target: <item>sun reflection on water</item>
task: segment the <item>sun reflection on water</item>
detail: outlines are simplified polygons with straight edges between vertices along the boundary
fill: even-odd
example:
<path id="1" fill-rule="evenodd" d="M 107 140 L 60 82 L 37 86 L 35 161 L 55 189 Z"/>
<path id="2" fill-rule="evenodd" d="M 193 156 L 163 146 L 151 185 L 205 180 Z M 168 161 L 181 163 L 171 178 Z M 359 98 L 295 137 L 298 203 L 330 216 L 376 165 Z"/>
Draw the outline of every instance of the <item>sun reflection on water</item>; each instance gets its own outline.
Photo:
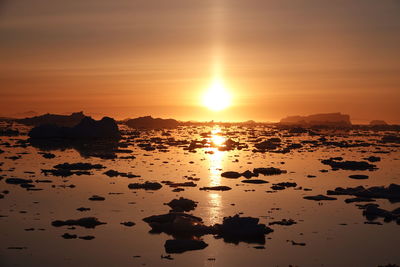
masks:
<path id="1" fill-rule="evenodd" d="M 223 166 L 223 161 L 226 153 L 217 149 L 222 146 L 225 143 L 226 139 L 222 134 L 221 136 L 221 129 L 217 126 L 212 129 L 210 138 L 211 146 L 209 149 L 207 154 L 209 159 L 209 169 L 210 173 L 209 180 L 209 186 L 219 186 L 221 183 L 221 178 L 220 173 Z"/>
<path id="2" fill-rule="evenodd" d="M 221 131 L 219 127 L 218 128 L 214 128 L 211 132 L 211 136 L 210 140 L 213 146 L 216 147 L 220 147 L 225 143 L 226 139 L 225 137 L 221 135 Z"/>
<path id="3" fill-rule="evenodd" d="M 221 220 L 221 197 L 220 193 L 210 193 L 208 194 L 209 200 L 209 207 L 210 205 L 209 212 L 209 221 L 211 224 L 215 224 L 220 222 Z"/>
<path id="4" fill-rule="evenodd" d="M 217 126 L 212 129 L 211 134 L 210 140 L 211 146 L 208 151 L 210 153 L 207 153 L 209 161 L 209 186 L 217 186 L 221 185 L 221 171 L 223 167 L 223 161 L 226 156 L 226 152 L 217 150 L 218 148 L 224 145 L 226 139 L 221 133 L 221 129 Z M 219 192 L 208 193 L 209 201 L 209 219 L 211 223 L 216 223 L 221 220 L 220 216 L 222 205 L 221 197 L 221 193 Z"/>

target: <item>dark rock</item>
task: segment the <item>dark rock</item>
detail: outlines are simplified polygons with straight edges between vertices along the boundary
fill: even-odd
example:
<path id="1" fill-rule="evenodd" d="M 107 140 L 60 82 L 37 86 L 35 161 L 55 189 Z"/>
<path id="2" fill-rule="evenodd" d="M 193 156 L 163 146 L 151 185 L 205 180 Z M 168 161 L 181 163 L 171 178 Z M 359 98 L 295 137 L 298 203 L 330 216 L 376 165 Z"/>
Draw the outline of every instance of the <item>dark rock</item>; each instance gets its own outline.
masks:
<path id="1" fill-rule="evenodd" d="M 61 236 L 65 239 L 76 239 L 77 237 L 77 235 L 73 234 L 65 233 Z"/>
<path id="2" fill-rule="evenodd" d="M 8 178 L 4 181 L 8 184 L 15 184 L 19 185 L 24 184 L 28 184 L 34 182 L 30 179 L 14 178 Z"/>
<path id="3" fill-rule="evenodd" d="M 257 175 L 250 171 L 251 170 L 247 170 L 241 174 L 242 176 L 248 179 L 253 177 L 257 177 L 258 175 L 257 173 Z"/>
<path id="4" fill-rule="evenodd" d="M 209 245 L 208 244 L 201 240 L 181 239 L 172 239 L 166 241 L 164 246 L 165 248 L 166 253 L 182 253 L 186 251 L 196 250 L 200 250 L 205 248 Z"/>
<path id="5" fill-rule="evenodd" d="M 92 210 L 90 208 L 80 207 L 80 208 L 75 209 L 82 212 Z"/>
<path id="6" fill-rule="evenodd" d="M 286 182 L 283 182 L 275 184 L 270 188 L 273 190 L 283 190 L 290 187 L 296 187 L 297 185 L 296 183 Z"/>
<path id="7" fill-rule="evenodd" d="M 20 135 L 19 131 L 17 130 L 6 128 L 8 129 L 0 129 L 0 136 L 6 136 L 10 137 L 12 136 L 16 136 Z"/>
<path id="8" fill-rule="evenodd" d="M 263 152 L 266 151 L 274 150 L 280 147 L 281 146 L 279 137 L 278 139 L 270 138 L 272 139 L 267 140 L 257 143 L 254 145 L 258 150 L 259 151 Z"/>
<path id="9" fill-rule="evenodd" d="M 354 197 L 356 198 L 351 198 L 345 199 L 346 204 L 347 203 L 362 202 L 374 202 L 375 200 L 370 198 L 360 197 Z"/>
<path id="10" fill-rule="evenodd" d="M 364 206 L 364 208 L 363 215 L 368 219 L 366 220 L 372 221 L 378 218 L 384 218 L 385 223 L 386 222 L 397 221 L 398 224 L 400 224 L 400 208 L 394 209 L 393 211 L 389 211 L 384 209 L 379 208 L 379 205 L 375 204 L 368 204 Z"/>
<path id="11" fill-rule="evenodd" d="M 136 157 L 132 155 L 133 156 L 122 156 L 118 158 L 120 159 L 135 159 Z"/>
<path id="12" fill-rule="evenodd" d="M 177 212 L 172 212 L 167 214 L 150 216 L 143 219 L 152 228 L 152 232 L 159 233 L 163 232 L 175 236 L 200 236 L 208 234 L 214 234 L 215 232 L 214 226 L 205 226 L 201 218 L 191 215 L 183 213 Z"/>
<path id="13" fill-rule="evenodd" d="M 167 256 L 161 255 L 161 259 L 173 260 L 174 258 L 170 255 L 165 255 Z"/>
<path id="14" fill-rule="evenodd" d="M 221 173 L 221 176 L 225 178 L 229 178 L 234 179 L 241 177 L 241 173 L 240 173 L 233 171 L 229 171 Z"/>
<path id="15" fill-rule="evenodd" d="M 227 191 L 233 189 L 227 186 L 212 186 L 210 187 L 203 187 L 198 189 L 201 190 L 207 190 L 222 191 Z"/>
<path id="16" fill-rule="evenodd" d="M 358 196 L 360 192 L 363 192 L 367 190 L 362 186 L 356 186 L 358 187 L 350 188 L 352 187 L 346 188 L 338 187 L 333 190 L 327 190 L 327 194 L 330 195 L 351 195 Z M 361 194 L 360 196 L 362 196 Z"/>
<path id="17" fill-rule="evenodd" d="M 238 244 L 237 243 L 241 242 L 252 243 L 265 244 L 265 235 L 274 231 L 272 229 L 263 224 L 259 224 L 259 219 L 251 217 L 241 217 L 238 215 L 230 217 L 225 217 L 222 224 L 216 224 L 215 226 L 218 237 L 223 238 L 225 242 Z"/>
<path id="18" fill-rule="evenodd" d="M 7 159 L 14 160 L 14 161 L 22 158 L 21 157 L 19 154 L 18 156 L 14 156 L 4 157 Z"/>
<path id="19" fill-rule="evenodd" d="M 94 201 L 103 201 L 106 199 L 104 197 L 96 195 L 93 195 L 93 196 L 89 198 L 89 200 Z"/>
<path id="20" fill-rule="evenodd" d="M 297 224 L 297 222 L 296 222 L 292 219 L 283 219 L 279 221 L 270 222 L 269 225 L 278 225 L 289 226 L 295 224 Z"/>
<path id="21" fill-rule="evenodd" d="M 137 225 L 135 223 L 130 221 L 125 221 L 127 222 L 122 222 L 119 224 L 129 227 L 133 227 L 131 226 Z"/>
<path id="22" fill-rule="evenodd" d="M 396 135 L 387 135 L 383 136 L 381 141 L 384 143 L 393 143 L 400 144 L 400 136 Z"/>
<path id="23" fill-rule="evenodd" d="M 170 187 L 174 188 L 179 187 L 195 187 L 198 185 L 191 181 L 189 182 L 178 182 L 166 181 L 161 182 L 169 186 Z"/>
<path id="24" fill-rule="evenodd" d="M 375 186 L 367 188 L 360 186 L 352 188 L 343 188 L 339 187 L 334 190 L 328 190 L 327 193 L 329 195 L 351 195 L 359 197 L 372 198 L 380 198 L 387 199 L 392 202 L 396 202 L 400 201 L 400 185 L 395 184 L 391 184 L 387 187 L 381 186 Z"/>
<path id="25" fill-rule="evenodd" d="M 53 183 L 53 181 L 51 180 L 44 179 L 40 180 L 35 180 L 36 183 Z"/>
<path id="26" fill-rule="evenodd" d="M 133 178 L 140 177 L 140 175 L 135 175 L 130 173 L 126 173 L 120 172 L 113 170 L 109 170 L 103 173 L 109 177 L 116 177 L 118 176 L 128 178 Z"/>
<path id="27" fill-rule="evenodd" d="M 384 225 L 380 222 L 374 221 L 365 221 L 364 224 L 375 225 Z"/>
<path id="28" fill-rule="evenodd" d="M 66 169 L 42 169 L 41 172 L 46 176 L 50 174 L 51 175 L 59 177 L 66 177 L 74 175 L 79 175 L 77 176 L 84 175 L 91 175 L 91 172 L 87 171 L 73 171 Z"/>
<path id="29" fill-rule="evenodd" d="M 349 178 L 354 179 L 368 179 L 369 176 L 367 175 L 349 175 Z"/>
<path id="30" fill-rule="evenodd" d="M 185 189 L 183 188 L 176 188 L 171 191 L 173 192 L 178 192 L 185 191 Z"/>
<path id="31" fill-rule="evenodd" d="M 160 183 L 156 182 L 151 182 L 147 181 L 144 183 L 130 183 L 128 186 L 129 189 L 137 189 L 154 190 L 158 190 L 162 188 L 162 185 Z"/>
<path id="32" fill-rule="evenodd" d="M 90 175 L 92 174 L 88 171 L 93 169 L 97 170 L 105 168 L 104 166 L 100 164 L 80 163 L 62 163 L 64 164 L 59 164 L 54 166 L 54 169 L 44 169 L 40 170 L 46 175 L 50 174 L 54 176 L 67 177 L 73 175 Z"/>
<path id="33" fill-rule="evenodd" d="M 330 200 L 337 200 L 337 198 L 325 196 L 323 195 L 317 195 L 313 196 L 307 196 L 303 197 L 304 199 L 317 201 Z"/>
<path id="34" fill-rule="evenodd" d="M 106 167 L 100 164 L 81 163 L 62 163 L 64 164 L 59 164 L 54 166 L 55 169 L 72 170 L 89 170 L 96 169 L 96 170 L 105 168 Z"/>
<path id="35" fill-rule="evenodd" d="M 86 240 L 91 240 L 95 239 L 95 236 L 88 235 L 86 236 L 79 236 L 79 239 Z"/>
<path id="36" fill-rule="evenodd" d="M 270 182 L 260 179 L 250 179 L 248 180 L 244 180 L 240 181 L 243 183 L 256 184 L 263 184 L 268 183 Z"/>
<path id="37" fill-rule="evenodd" d="M 259 219 L 250 217 L 241 217 L 238 215 L 231 217 L 225 217 L 222 224 L 217 224 L 213 226 L 205 226 L 201 218 L 188 214 L 176 212 L 170 212 L 172 213 L 152 216 L 142 219 L 149 224 L 152 229 L 152 232 L 159 233 L 163 232 L 178 237 L 191 237 L 209 234 L 217 235 L 217 237 L 222 238 L 227 242 L 239 243 L 240 242 L 256 243 L 265 244 L 265 235 L 273 231 L 273 230 L 263 224 L 258 223 Z"/>
<path id="38" fill-rule="evenodd" d="M 270 167 L 268 168 L 255 168 L 253 169 L 253 173 L 257 175 L 259 174 L 266 175 L 279 175 L 287 172 L 286 170 L 282 170 L 278 168 Z"/>
<path id="39" fill-rule="evenodd" d="M 294 134 L 300 134 L 310 132 L 306 129 L 301 127 L 293 127 L 289 129 L 289 133 Z"/>
<path id="40" fill-rule="evenodd" d="M 296 242 L 292 240 L 290 240 L 291 244 L 297 246 L 305 246 L 306 244 L 302 242 Z"/>
<path id="41" fill-rule="evenodd" d="M 55 158 L 55 154 L 49 153 L 43 153 L 42 156 L 43 158 L 50 159 Z"/>
<path id="42" fill-rule="evenodd" d="M 363 158 L 366 160 L 370 162 L 377 162 L 381 161 L 381 158 L 379 157 L 373 156 L 371 156 L 367 158 Z"/>
<path id="43" fill-rule="evenodd" d="M 36 186 L 33 184 L 27 183 L 23 183 L 19 185 L 21 186 L 20 187 L 28 189 L 33 188 Z"/>
<path id="44" fill-rule="evenodd" d="M 52 222 L 52 225 L 56 227 L 67 226 L 79 226 L 87 228 L 95 228 L 95 227 L 107 223 L 101 222 L 96 218 L 94 217 L 84 217 L 86 218 L 75 219 L 77 220 L 71 219 L 65 221 L 59 220 L 57 220 Z"/>
<path id="45" fill-rule="evenodd" d="M 329 158 L 331 159 L 322 160 L 321 163 L 331 166 L 332 169 L 354 170 L 373 170 L 377 169 L 375 165 L 369 163 L 364 161 L 336 161 L 335 159 Z"/>
<path id="46" fill-rule="evenodd" d="M 193 210 L 197 207 L 197 202 L 196 202 L 192 200 L 181 197 L 178 199 L 174 199 L 167 203 L 165 204 L 171 207 L 173 211 L 180 212 L 185 211 L 187 212 Z"/>

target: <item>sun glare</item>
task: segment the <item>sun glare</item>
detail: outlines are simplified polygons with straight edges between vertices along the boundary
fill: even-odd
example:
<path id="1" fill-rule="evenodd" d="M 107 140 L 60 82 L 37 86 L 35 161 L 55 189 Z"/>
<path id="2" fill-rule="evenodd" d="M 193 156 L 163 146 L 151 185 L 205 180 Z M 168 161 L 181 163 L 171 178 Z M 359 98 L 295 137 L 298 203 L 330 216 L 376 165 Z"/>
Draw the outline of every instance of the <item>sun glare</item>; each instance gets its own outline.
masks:
<path id="1" fill-rule="evenodd" d="M 225 143 L 226 139 L 223 135 L 219 134 L 221 133 L 221 129 L 219 127 L 215 127 L 215 128 L 211 130 L 211 140 L 212 144 L 213 144 L 218 147 L 222 146 Z"/>
<path id="2" fill-rule="evenodd" d="M 219 79 L 215 79 L 208 90 L 205 94 L 203 98 L 203 105 L 211 110 L 215 111 L 219 111 L 223 110 L 227 108 L 231 105 L 231 96 L 224 86 L 223 82 Z"/>

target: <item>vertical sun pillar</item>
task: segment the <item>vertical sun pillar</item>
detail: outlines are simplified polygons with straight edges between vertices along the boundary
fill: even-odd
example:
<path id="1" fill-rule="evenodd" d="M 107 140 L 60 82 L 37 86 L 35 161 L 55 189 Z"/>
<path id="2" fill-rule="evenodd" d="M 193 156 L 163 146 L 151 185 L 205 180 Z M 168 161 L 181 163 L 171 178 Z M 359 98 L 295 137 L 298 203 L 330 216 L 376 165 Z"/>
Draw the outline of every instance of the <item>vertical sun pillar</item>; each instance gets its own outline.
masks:
<path id="1" fill-rule="evenodd" d="M 216 0 L 213 5 L 211 13 L 212 15 L 212 30 L 211 28 L 212 36 L 212 44 L 211 67 L 211 80 L 210 85 L 205 93 L 203 97 L 203 105 L 209 109 L 216 112 L 228 108 L 231 104 L 232 99 L 231 95 L 227 90 L 224 83 L 224 24 L 225 20 L 224 15 L 225 14 L 224 1 L 222 0 Z"/>

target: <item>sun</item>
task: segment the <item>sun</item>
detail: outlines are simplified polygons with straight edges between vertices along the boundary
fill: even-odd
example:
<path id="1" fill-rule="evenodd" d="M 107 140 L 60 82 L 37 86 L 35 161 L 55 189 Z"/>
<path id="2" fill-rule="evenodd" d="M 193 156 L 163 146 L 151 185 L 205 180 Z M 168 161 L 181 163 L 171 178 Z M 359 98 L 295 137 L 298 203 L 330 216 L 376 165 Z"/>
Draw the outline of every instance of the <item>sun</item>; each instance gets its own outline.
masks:
<path id="1" fill-rule="evenodd" d="M 224 85 L 222 80 L 220 79 L 214 79 L 210 87 L 203 97 L 203 105 L 213 111 L 219 111 L 223 110 L 227 108 L 231 105 L 232 98 L 230 93 L 227 90 Z"/>

